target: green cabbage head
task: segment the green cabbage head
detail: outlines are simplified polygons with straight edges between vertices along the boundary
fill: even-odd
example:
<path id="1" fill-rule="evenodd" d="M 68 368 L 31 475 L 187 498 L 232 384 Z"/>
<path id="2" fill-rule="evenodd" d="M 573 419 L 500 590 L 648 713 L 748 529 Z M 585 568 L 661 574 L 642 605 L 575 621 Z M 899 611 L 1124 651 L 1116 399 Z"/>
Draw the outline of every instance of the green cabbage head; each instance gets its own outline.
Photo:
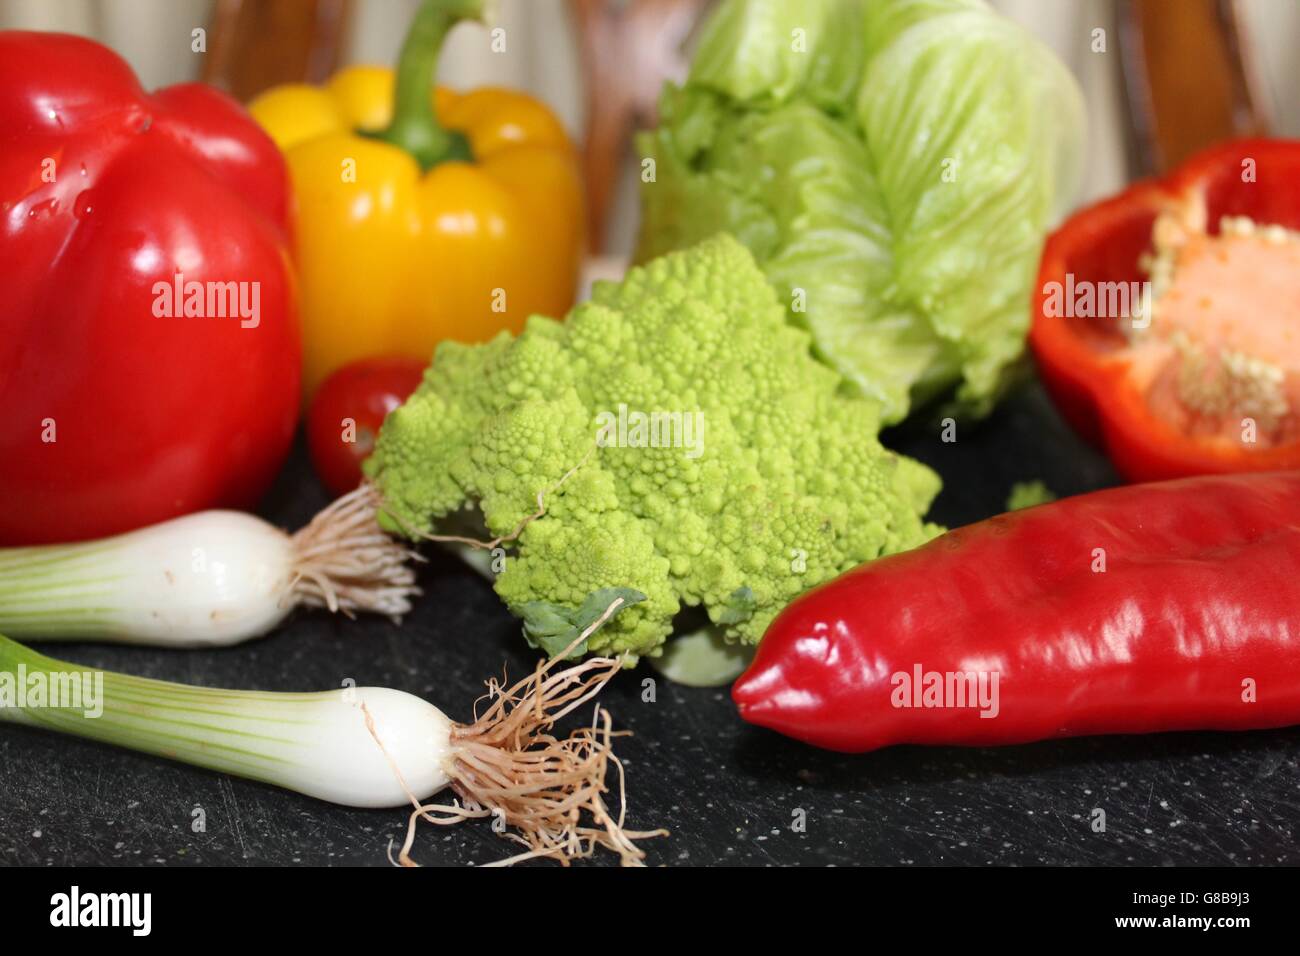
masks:
<path id="1" fill-rule="evenodd" d="M 979 415 L 990 409 L 1023 349 L 1033 280 L 1045 230 L 1066 208 L 1077 185 L 1085 123 L 1081 92 L 1064 66 L 1030 35 L 977 0 L 723 0 L 703 29 L 688 78 L 682 88 L 670 84 L 662 94 L 660 127 L 639 139 L 643 162 L 640 262 L 726 230 L 748 245 L 797 323 L 811 330 L 818 354 L 862 393 L 879 401 L 884 422 L 899 421 L 915 405 L 953 392 L 962 410 Z"/>

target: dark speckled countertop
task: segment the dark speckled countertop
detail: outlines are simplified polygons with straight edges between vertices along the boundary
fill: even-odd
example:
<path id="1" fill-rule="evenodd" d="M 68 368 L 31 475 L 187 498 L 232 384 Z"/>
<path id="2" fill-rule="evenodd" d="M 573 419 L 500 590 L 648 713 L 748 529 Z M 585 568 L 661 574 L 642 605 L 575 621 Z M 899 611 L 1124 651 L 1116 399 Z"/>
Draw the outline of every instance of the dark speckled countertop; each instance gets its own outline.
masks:
<path id="1" fill-rule="evenodd" d="M 658 681 L 655 702 L 642 702 L 641 680 L 649 670 L 620 675 L 604 695 L 617 723 L 635 735 L 618 743 L 628 771 L 631 827 L 667 826 L 673 835 L 647 843 L 650 864 L 1300 864 L 1300 729 L 1242 734 L 1184 734 L 1055 742 L 997 750 L 901 748 L 855 757 L 819 752 L 740 723 L 724 690 L 693 690 Z M 342 809 L 268 787 L 6 724 L 0 730 L 0 864 L 387 864 L 386 849 L 405 835 L 406 812 Z M 177 652 L 72 645 L 46 649 L 72 660 L 148 676 L 214 685 L 297 691 L 338 687 L 344 679 L 411 690 L 462 719 L 485 679 L 506 664 L 515 675 L 532 664 L 515 624 L 485 582 L 450 559 L 436 557 L 424 571 L 425 597 L 401 629 L 380 620 L 350 622 L 304 612 L 267 640 L 225 651 Z M 1069 433 L 1040 391 L 1029 387 L 984 424 L 961 429 L 956 443 L 942 444 L 937 427 L 889 436 L 893 445 L 934 465 L 946 480 L 934 517 L 951 525 L 1000 512 L 1012 482 L 1040 477 L 1062 496 L 1113 483 L 1110 467 Z M 412 855 L 424 864 L 481 864 L 510 854 L 511 847 L 478 822 L 447 829 L 422 828 Z M 263 512 L 284 526 L 300 525 L 326 500 L 299 453 Z M 1106 833 L 1094 833 L 1089 824 L 1094 809 L 1106 811 Z M 193 831 L 196 808 L 201 809 L 207 829 Z M 791 827 L 804 810 L 804 833 Z"/>

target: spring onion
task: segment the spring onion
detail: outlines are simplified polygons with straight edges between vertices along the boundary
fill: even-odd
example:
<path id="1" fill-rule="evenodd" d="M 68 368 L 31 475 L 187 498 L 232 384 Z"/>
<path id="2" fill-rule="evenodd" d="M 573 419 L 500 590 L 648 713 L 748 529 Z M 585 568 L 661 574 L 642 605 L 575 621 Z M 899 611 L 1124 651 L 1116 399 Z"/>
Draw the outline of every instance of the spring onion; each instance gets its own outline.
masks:
<path id="1" fill-rule="evenodd" d="M 197 687 L 87 669 L 44 656 L 0 636 L 0 676 L 53 687 L 91 677 L 97 685 L 95 713 L 45 694 L 20 702 L 0 697 L 0 720 L 79 736 L 282 787 L 334 803 L 357 807 L 414 806 L 399 861 L 413 866 L 409 854 L 419 820 L 443 825 L 480 817 L 497 817 L 510 829 L 504 833 L 527 849 L 502 863 L 547 856 L 567 863 L 603 847 L 616 852 L 625 864 L 638 864 L 645 854 L 634 841 L 664 832 L 631 832 L 624 828 L 623 769 L 611 746 L 610 714 L 597 706 L 594 721 L 562 739 L 553 734 L 554 723 L 593 698 L 622 665 L 614 659 L 594 657 L 556 672 L 557 659 L 539 664 L 530 676 L 508 687 L 489 680 L 484 710 L 469 724 L 458 723 L 421 698 L 389 688 L 361 687 L 314 693 L 254 692 Z M 573 640 L 580 644 L 630 600 L 619 596 Z M 605 805 L 606 775 L 612 764 L 619 788 L 617 813 Z M 460 799 L 449 804 L 426 803 L 433 795 L 449 787 Z"/>
<path id="2" fill-rule="evenodd" d="M 296 534 L 289 535 L 251 515 L 232 511 L 204 511 L 111 538 L 76 544 L 0 549 L 0 631 L 14 637 L 46 640 L 86 638 L 173 647 L 224 646 L 267 633 L 299 606 L 324 607 L 347 614 L 365 610 L 398 618 L 409 610 L 411 597 L 419 592 L 408 560 L 415 555 L 378 529 L 375 517 L 378 499 L 373 489 L 363 487 L 335 501 Z"/>

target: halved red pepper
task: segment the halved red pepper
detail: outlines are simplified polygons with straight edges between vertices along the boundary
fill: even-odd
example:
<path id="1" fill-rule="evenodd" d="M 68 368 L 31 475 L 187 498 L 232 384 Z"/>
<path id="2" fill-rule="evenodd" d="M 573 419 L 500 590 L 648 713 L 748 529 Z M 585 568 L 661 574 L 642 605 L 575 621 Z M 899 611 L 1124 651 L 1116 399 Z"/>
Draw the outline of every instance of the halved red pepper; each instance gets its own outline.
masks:
<path id="1" fill-rule="evenodd" d="M 1146 481 L 1193 475 L 1300 467 L 1300 141 L 1253 139 L 1228 143 L 1200 153 L 1166 178 L 1140 182 L 1119 195 L 1077 213 L 1048 239 L 1041 262 L 1030 342 L 1044 382 L 1064 415 L 1081 434 L 1103 448 L 1127 480 Z M 1145 316 L 1134 301 L 1130 316 L 1107 314 L 1101 303 L 1116 301 L 1116 291 L 1137 290 L 1154 279 L 1154 309 Z"/>

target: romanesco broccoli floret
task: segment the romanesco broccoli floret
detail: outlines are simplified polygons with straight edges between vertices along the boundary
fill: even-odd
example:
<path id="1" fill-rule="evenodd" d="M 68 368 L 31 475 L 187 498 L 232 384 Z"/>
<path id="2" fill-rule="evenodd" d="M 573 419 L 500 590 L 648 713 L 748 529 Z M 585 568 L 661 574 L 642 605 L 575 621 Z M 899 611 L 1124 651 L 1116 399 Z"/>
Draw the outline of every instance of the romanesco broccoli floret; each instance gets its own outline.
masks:
<path id="1" fill-rule="evenodd" d="M 635 658 L 658 653 L 682 607 L 701 607 L 729 639 L 756 643 L 775 614 L 799 593 L 864 561 L 918 545 L 939 531 L 922 518 L 940 483 L 930 470 L 881 446 L 876 405 L 847 395 L 837 374 L 813 358 L 808 334 L 792 326 L 747 249 L 726 235 L 632 269 L 621 283 L 603 283 L 562 322 L 535 316 L 516 339 L 504 333 L 485 345 L 442 344 L 420 388 L 386 420 L 367 471 L 382 493 L 394 531 L 441 533 L 463 521 L 465 509 L 476 508 L 491 536 L 508 536 L 538 510 L 538 493 L 546 491 L 544 515 L 524 525 L 495 583 L 499 596 L 526 620 L 571 621 L 592 595 L 627 588 L 645 595 L 591 636 L 584 649 Z M 658 412 L 662 426 L 636 428 Z"/>

